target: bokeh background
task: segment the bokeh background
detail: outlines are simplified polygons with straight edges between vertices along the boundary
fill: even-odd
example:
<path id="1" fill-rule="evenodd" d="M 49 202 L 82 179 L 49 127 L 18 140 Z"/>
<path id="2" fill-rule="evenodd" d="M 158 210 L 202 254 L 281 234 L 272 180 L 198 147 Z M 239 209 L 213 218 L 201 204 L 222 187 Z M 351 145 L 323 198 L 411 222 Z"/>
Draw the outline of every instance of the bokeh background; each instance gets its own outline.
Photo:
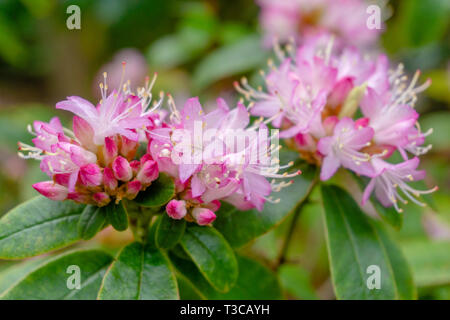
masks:
<path id="1" fill-rule="evenodd" d="M 127 62 L 126 76 L 135 85 L 141 85 L 146 74 L 159 73 L 155 89 L 172 93 L 180 106 L 186 97 L 197 96 L 207 105 L 220 95 L 232 102 L 239 99 L 231 83 L 244 75 L 257 82 L 257 70 L 264 67 L 270 52 L 261 48 L 262 37 L 258 23 L 259 9 L 253 0 L 209 0 L 197 1 L 165 0 L 87 0 L 73 1 L 51 0 L 0 0 L 0 215 L 19 203 L 37 194 L 30 184 L 45 179 L 36 162 L 20 159 L 17 155 L 17 141 L 29 142 L 31 138 L 25 127 L 36 119 L 47 121 L 56 114 L 67 124 L 67 115 L 54 109 L 54 104 L 69 95 L 78 95 L 95 102 L 99 97 L 98 83 L 103 71 L 108 71 L 110 87 L 119 82 L 122 60 Z M 428 187 L 438 185 L 440 189 L 433 195 L 434 207 L 407 206 L 403 228 L 394 234 L 398 239 L 412 268 L 421 299 L 450 299 L 450 144 L 450 34 L 449 30 L 450 4 L 449 0 L 392 0 L 387 4 L 390 15 L 381 42 L 383 48 L 394 62 L 403 62 L 410 75 L 418 68 L 423 72 L 422 79 L 432 78 L 432 86 L 418 99 L 417 108 L 421 115 L 420 123 L 424 131 L 434 127 L 434 132 L 426 141 L 434 146 L 423 159 L 421 166 L 428 171 L 427 182 Z M 281 283 L 288 299 L 330 299 L 334 297 L 330 282 L 323 230 L 320 198 L 316 195 L 302 216 L 287 255 L 288 263 L 278 270 Z M 276 260 L 283 237 L 290 223 L 290 218 L 243 250 L 270 265 Z M 131 239 L 129 234 L 106 230 L 84 246 L 102 246 L 114 251 L 116 247 Z M 81 8 L 81 30 L 69 30 L 66 25 L 66 8 L 73 3 Z M 0 272 L 12 262 L 0 261 Z"/>

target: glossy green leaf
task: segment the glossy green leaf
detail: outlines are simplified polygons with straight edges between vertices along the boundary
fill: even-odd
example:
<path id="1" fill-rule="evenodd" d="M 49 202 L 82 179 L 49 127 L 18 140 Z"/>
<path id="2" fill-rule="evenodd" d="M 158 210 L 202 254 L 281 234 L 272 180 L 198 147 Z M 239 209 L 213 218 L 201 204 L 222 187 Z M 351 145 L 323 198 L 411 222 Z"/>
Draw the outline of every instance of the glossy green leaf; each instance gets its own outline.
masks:
<path id="1" fill-rule="evenodd" d="M 171 219 L 167 214 L 163 214 L 158 223 L 156 230 L 155 238 L 156 246 L 163 249 L 170 249 L 174 247 L 180 240 L 184 233 L 186 225 L 186 221 L 184 219 L 180 220 Z"/>
<path id="2" fill-rule="evenodd" d="M 187 226 L 184 234 L 181 240 L 181 244 L 186 253 L 189 255 L 199 270 L 212 286 L 217 290 L 223 292 L 229 291 L 236 281 L 238 276 L 238 265 L 233 251 L 228 243 L 218 231 L 210 227 L 204 227 L 193 225 Z"/>
<path id="3" fill-rule="evenodd" d="M 275 204 L 266 202 L 262 211 L 260 212 L 255 209 L 247 211 L 240 211 L 231 205 L 223 203 L 217 214 L 217 218 L 213 226 L 218 229 L 233 247 L 239 247 L 260 236 L 279 224 L 291 213 L 295 210 L 296 206 L 302 201 L 312 186 L 314 174 L 314 168 L 307 166 L 302 167 L 303 174 L 293 178 L 294 183 L 290 186 L 272 196 L 280 198 L 280 202 Z"/>
<path id="4" fill-rule="evenodd" d="M 406 257 L 411 266 L 415 280 L 415 281 L 419 287 L 427 287 L 450 284 L 450 241 L 438 241 L 434 242 L 425 240 L 419 242 L 405 243 L 402 247 Z"/>
<path id="5" fill-rule="evenodd" d="M 128 216 L 122 201 L 118 204 L 113 203 L 115 202 L 111 202 L 106 206 L 101 208 L 101 212 L 102 211 L 106 214 L 108 221 L 113 227 L 115 229 L 118 231 L 123 231 L 127 229 L 128 227 Z"/>
<path id="6" fill-rule="evenodd" d="M 280 286 L 276 275 L 270 270 L 258 262 L 250 258 L 238 255 L 236 256 L 239 270 L 239 276 L 234 286 L 227 293 L 222 293 L 216 290 L 210 285 L 191 261 L 186 261 L 175 256 L 171 255 L 171 260 L 175 267 L 179 273 L 179 277 L 183 279 L 185 286 L 189 285 L 191 290 L 203 299 L 218 300 L 244 300 L 263 299 L 274 300 L 282 298 Z"/>
<path id="7" fill-rule="evenodd" d="M 80 218 L 78 222 L 78 234 L 82 239 L 87 240 L 93 238 L 102 228 L 105 223 L 106 219 L 106 213 L 97 206 L 87 205 L 83 211 Z"/>
<path id="8" fill-rule="evenodd" d="M 250 71 L 263 64 L 267 56 L 267 52 L 261 48 L 261 41 L 259 36 L 254 35 L 250 35 L 230 44 L 217 49 L 207 56 L 197 67 L 194 72 L 193 79 L 194 85 L 197 90 L 201 90 L 216 81 L 226 77 Z"/>
<path id="9" fill-rule="evenodd" d="M 132 300 L 150 300 L 173 299 L 178 299 L 178 290 L 176 280 L 168 261 L 165 255 L 157 249 L 152 246 L 146 246 L 138 242 L 134 242 L 123 249 L 109 269 L 104 278 L 98 297 L 103 300 L 119 300 L 123 299 Z"/>
<path id="10" fill-rule="evenodd" d="M 77 224 L 85 205 L 78 205 L 71 201 L 53 201 L 41 196 L 38 196 L 14 208 L 0 219 L 0 258 L 7 259 L 18 259 L 37 255 L 63 247 L 73 243 L 80 239 L 77 230 Z"/>
<path id="11" fill-rule="evenodd" d="M 48 260 L 30 273 L 22 280 L 5 292 L 1 297 L 3 299 L 17 299 L 48 300 L 73 299 L 92 300 L 96 298 L 103 276 L 113 259 L 109 254 L 99 250 L 92 250 L 84 251 L 80 250 L 67 253 Z M 75 286 L 77 283 L 75 279 L 79 274 L 79 290 Z"/>
<path id="12" fill-rule="evenodd" d="M 326 237 L 329 256 L 330 268 L 335 292 L 338 299 L 415 299 L 415 292 L 410 271 L 400 251 L 395 245 L 378 226 L 374 226 L 349 194 L 339 187 L 322 185 L 322 195 L 324 206 Z M 370 290 L 368 285 L 378 274 L 380 278 L 380 289 L 374 288 Z M 372 266 L 379 269 L 379 274 L 371 270 Z"/>
<path id="13" fill-rule="evenodd" d="M 43 264 L 47 257 L 39 257 L 18 263 L 15 263 L 4 270 L 0 271 L 0 295 L 20 281 L 28 274 L 35 270 L 42 264 Z"/>
<path id="14" fill-rule="evenodd" d="M 175 186 L 173 180 L 165 174 L 160 174 L 159 178 L 152 183 L 144 192 L 140 192 L 134 200 L 136 202 L 142 206 L 147 207 L 159 207 L 164 205 L 171 200 L 175 193 Z"/>

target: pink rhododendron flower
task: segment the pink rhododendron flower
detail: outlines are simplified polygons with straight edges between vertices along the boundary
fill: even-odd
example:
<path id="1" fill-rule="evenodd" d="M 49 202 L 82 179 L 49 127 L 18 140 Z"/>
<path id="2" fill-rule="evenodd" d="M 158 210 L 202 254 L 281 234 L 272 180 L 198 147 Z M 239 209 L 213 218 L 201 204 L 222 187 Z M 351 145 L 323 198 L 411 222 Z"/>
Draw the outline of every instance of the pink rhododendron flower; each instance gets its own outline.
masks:
<path id="1" fill-rule="evenodd" d="M 380 20 L 380 29 L 367 27 L 367 22 L 370 16 L 367 12 L 368 4 L 363 0 L 256 0 L 257 4 L 261 7 L 260 23 L 265 33 L 265 45 L 271 46 L 274 40 L 285 42 L 291 38 L 298 40 L 302 40 L 315 35 L 323 31 L 333 32 L 342 44 L 349 44 L 359 46 L 371 46 L 378 38 L 383 26 Z"/>
<path id="2" fill-rule="evenodd" d="M 291 184 L 289 183 L 270 183 L 265 178 L 278 178 L 296 176 L 298 173 L 280 175 L 269 163 L 252 159 L 264 150 L 263 146 L 268 147 L 268 140 L 251 138 L 257 136 L 257 129 L 267 130 L 264 124 L 260 123 L 255 126 L 249 126 L 249 114 L 245 106 L 239 103 L 235 109 L 230 110 L 223 99 L 217 99 L 217 108 L 206 114 L 203 110 L 197 98 L 190 98 L 182 110 L 178 111 L 172 101 L 171 108 L 170 123 L 165 127 L 150 131 L 149 136 L 152 140 L 149 146 L 149 152 L 156 161 L 160 170 L 172 176 L 178 181 L 177 188 L 178 197 L 184 201 L 188 213 L 186 217 L 202 225 L 211 223 L 215 218 L 213 211 L 218 209 L 217 201 L 221 200 L 229 202 L 241 209 L 247 210 L 253 208 L 262 209 L 266 201 L 273 201 L 270 196 L 273 190 Z M 168 214 L 172 216 L 179 216 L 174 212 L 177 202 L 173 202 L 167 210 Z M 244 137 L 243 144 L 235 143 L 236 134 Z"/>
<path id="3" fill-rule="evenodd" d="M 320 180 L 329 180 L 340 167 L 373 179 L 367 193 L 377 184 L 376 193 L 383 205 L 388 206 L 393 205 L 399 210 L 395 200 L 401 198 L 396 191 L 397 184 L 406 196 L 421 194 L 407 185 L 405 177 L 411 175 L 415 180 L 423 179 L 423 173 L 417 174 L 415 170 L 419 162 L 418 158 L 409 161 L 409 154 L 418 156 L 427 152 L 431 146 L 423 146 L 426 136 L 432 132 L 421 132 L 418 122 L 419 115 L 414 109 L 418 94 L 429 86 L 430 80 L 421 85 L 415 86 L 421 73 L 417 72 L 409 83 L 401 65 L 396 70 L 389 70 L 389 63 L 385 55 L 379 55 L 374 59 L 364 57 L 357 48 L 343 46 L 336 48 L 333 44 L 333 39 L 328 33 L 321 33 L 307 39 L 296 50 L 289 44 L 284 52 L 279 46 L 275 46 L 275 52 L 280 62 L 279 68 L 269 60 L 271 71 L 267 76 L 262 72 L 266 85 L 266 90 L 252 88 L 245 78 L 236 87 L 249 102 L 250 113 L 264 118 L 274 126 L 281 129 L 280 137 L 285 138 L 288 145 L 297 150 L 302 158 L 313 164 L 321 166 Z M 404 159 L 403 163 L 393 165 L 386 161 L 397 150 Z M 354 117 L 359 109 L 363 117 L 358 119 Z M 397 178 L 404 182 L 391 182 Z M 237 191 L 232 198 L 239 198 Z M 411 172 L 403 174 L 407 167 Z M 388 188 L 386 182 L 391 181 Z M 397 177 L 398 171 L 402 178 Z"/>
<path id="4" fill-rule="evenodd" d="M 374 189 L 377 198 L 384 206 L 388 207 L 393 205 L 397 211 L 402 212 L 402 209 L 398 205 L 398 200 L 405 204 L 408 203 L 408 199 L 421 206 L 426 206 L 423 202 L 418 201 L 416 198 L 423 194 L 427 194 L 436 191 L 438 187 L 428 190 L 417 190 L 407 184 L 407 182 L 422 180 L 425 176 L 425 171 L 421 170 L 416 170 L 419 164 L 419 159 L 416 157 L 398 164 L 391 164 L 380 159 L 373 159 L 372 163 L 377 173 L 375 177 L 371 179 L 364 192 L 362 201 L 363 205 L 367 201 Z"/>
<path id="5" fill-rule="evenodd" d="M 362 149 L 369 146 L 374 134 L 374 130 L 370 127 L 357 126 L 351 118 L 342 118 L 335 127 L 333 136 L 324 137 L 318 141 L 318 150 L 324 157 L 321 170 L 321 180 L 328 180 L 337 170 L 341 166 L 363 175 L 370 176 L 374 176 L 374 169 L 369 161 L 371 157 L 369 154 L 361 152 Z"/>
<path id="6" fill-rule="evenodd" d="M 156 163 L 149 154 L 144 156 L 145 161 L 133 160 L 139 145 L 139 134 L 146 131 L 148 126 L 155 125 L 155 120 L 159 117 L 153 112 L 161 103 L 162 99 L 151 108 L 147 108 L 151 100 L 151 89 L 155 79 L 146 81 L 146 86 L 138 90 L 137 94 L 132 93 L 126 84 L 121 92 L 114 91 L 107 96 L 106 74 L 105 81 L 101 86 L 103 100 L 95 108 L 90 102 L 78 97 L 70 97 L 66 100 L 57 104 L 57 108 L 67 110 L 76 114 L 73 119 L 73 132 L 63 127 L 58 118 L 52 118 L 49 123 L 35 121 L 33 125 L 34 132 L 30 126 L 29 131 L 36 136 L 32 141 L 34 145 L 19 144 L 20 155 L 25 158 L 33 158 L 40 161 L 40 168 L 53 180 L 38 183 L 32 186 L 41 194 L 53 200 L 62 200 L 69 199 L 77 202 L 101 206 L 107 205 L 111 201 L 119 202 L 123 198 L 132 199 L 136 197 L 139 191 L 144 190 L 158 177 L 159 171 Z"/>

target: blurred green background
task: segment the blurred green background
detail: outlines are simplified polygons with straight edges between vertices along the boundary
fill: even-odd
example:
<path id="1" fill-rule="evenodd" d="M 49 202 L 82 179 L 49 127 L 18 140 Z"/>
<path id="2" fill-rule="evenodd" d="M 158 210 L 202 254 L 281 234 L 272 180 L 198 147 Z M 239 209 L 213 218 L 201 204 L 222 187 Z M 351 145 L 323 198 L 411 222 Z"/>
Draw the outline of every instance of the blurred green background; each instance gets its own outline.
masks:
<path id="1" fill-rule="evenodd" d="M 192 1 L 170 0 L 87 0 L 73 1 L 51 0 L 0 0 L 0 214 L 36 194 L 30 184 L 45 179 L 36 162 L 23 160 L 17 157 L 17 141 L 31 141 L 26 126 L 36 119 L 47 121 L 56 114 L 67 123 L 67 114 L 56 112 L 54 104 L 69 95 L 79 95 L 94 102 L 99 97 L 98 84 L 102 71 L 108 71 L 112 88 L 119 80 L 122 60 L 128 61 L 126 75 L 134 85 L 142 85 L 144 76 L 155 72 L 159 74 L 155 89 L 171 92 L 180 106 L 185 98 L 198 95 L 202 103 L 209 104 L 219 95 L 234 102 L 238 97 L 231 84 L 243 74 L 256 81 L 258 69 L 263 68 L 270 53 L 261 48 L 261 35 L 258 24 L 258 8 L 253 0 L 226 0 Z M 429 77 L 433 81 L 431 87 L 418 99 L 417 108 L 421 115 L 420 123 L 424 131 L 434 127 L 434 132 L 426 141 L 434 146 L 423 159 L 421 166 L 428 171 L 427 182 L 428 187 L 438 185 L 440 190 L 434 194 L 435 208 L 409 206 L 405 212 L 405 222 L 401 231 L 391 231 L 399 240 L 412 267 L 421 298 L 450 299 L 450 172 L 449 168 L 450 142 L 450 34 L 449 30 L 450 4 L 448 0 L 406 0 L 388 2 L 392 15 L 387 22 L 387 31 L 382 36 L 381 45 L 395 63 L 403 62 L 409 74 L 418 69 L 423 71 L 422 81 Z M 317 194 L 303 215 L 295 233 L 295 240 L 288 253 L 288 263 L 278 271 L 287 298 L 300 299 L 333 298 L 323 232 L 320 198 Z M 281 240 L 290 222 L 289 217 L 284 223 L 243 250 L 270 265 L 276 258 L 281 246 Z M 66 8 L 73 3 L 81 8 L 81 30 L 69 30 L 66 25 Z M 113 248 L 117 242 L 127 241 L 128 237 L 105 234 L 95 240 Z M 0 270 L 7 264 L 0 262 Z"/>

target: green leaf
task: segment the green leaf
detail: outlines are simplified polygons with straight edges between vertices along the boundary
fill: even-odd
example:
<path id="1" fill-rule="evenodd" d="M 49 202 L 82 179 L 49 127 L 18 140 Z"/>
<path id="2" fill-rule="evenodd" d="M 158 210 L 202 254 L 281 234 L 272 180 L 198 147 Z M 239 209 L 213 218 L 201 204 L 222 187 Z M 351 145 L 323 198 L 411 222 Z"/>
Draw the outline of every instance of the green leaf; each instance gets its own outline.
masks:
<path id="1" fill-rule="evenodd" d="M 104 212 L 106 214 L 108 221 L 113 227 L 115 229 L 118 231 L 123 231 L 127 229 L 128 227 L 128 216 L 122 201 L 118 204 L 113 203 L 115 202 L 111 202 L 106 206 L 101 208 L 100 210 Z"/>
<path id="2" fill-rule="evenodd" d="M 33 259 L 29 260 L 19 263 L 15 263 L 11 266 L 0 272 L 0 295 L 20 281 L 28 274 L 39 267 L 48 257 L 40 257 Z"/>
<path id="3" fill-rule="evenodd" d="M 310 275 L 308 271 L 296 265 L 292 265 L 284 264 L 279 268 L 278 272 L 281 283 L 283 288 L 290 294 L 299 299 L 314 300 L 318 298 L 311 283 Z"/>
<path id="4" fill-rule="evenodd" d="M 259 36 L 251 35 L 243 38 L 229 45 L 227 45 L 217 49 L 207 56 L 197 67 L 194 72 L 193 79 L 194 85 L 197 90 L 201 90 L 214 82 L 227 77 L 250 71 L 263 64 L 267 56 L 266 51 L 261 48 L 261 41 Z"/>
<path id="5" fill-rule="evenodd" d="M 380 228 L 373 225 L 348 193 L 339 187 L 322 185 L 322 194 L 324 207 L 326 235 L 331 274 L 335 292 L 338 299 L 414 299 L 415 295 L 412 279 L 409 269 L 400 251 Z M 381 282 L 381 289 L 369 289 L 367 283 L 376 275 L 367 268 L 371 266 L 377 266 L 380 272 Z"/>
<path id="6" fill-rule="evenodd" d="M 158 223 L 155 236 L 155 240 L 157 248 L 166 249 L 170 249 L 174 247 L 179 241 L 183 235 L 185 230 L 186 225 L 186 221 L 184 219 L 180 220 L 176 220 L 169 217 L 167 214 L 163 214 Z"/>
<path id="7" fill-rule="evenodd" d="M 164 205 L 172 199 L 175 193 L 175 187 L 174 183 L 172 179 L 166 175 L 160 173 L 159 178 L 152 183 L 144 192 L 140 192 L 134 200 L 136 202 L 142 206 L 147 207 L 160 207 Z"/>
<path id="8" fill-rule="evenodd" d="M 433 286 L 446 285 L 450 284 L 450 241 L 441 241 L 437 242 L 425 241 L 421 241 L 404 244 L 402 248 L 409 263 L 410 263 L 416 283 L 420 287 L 429 287 Z"/>
<path id="9" fill-rule="evenodd" d="M 213 228 L 190 225 L 186 229 L 181 241 L 181 245 L 185 251 L 191 258 L 199 270 L 212 286 L 217 290 L 223 292 L 229 291 L 236 281 L 238 276 L 238 265 L 233 251 L 227 242 L 218 231 Z"/>
<path id="10" fill-rule="evenodd" d="M 0 258 L 7 259 L 19 259 L 34 256 L 60 248 L 64 247 L 77 241 L 80 240 L 77 229 L 77 224 L 85 205 L 78 205 L 71 201 L 52 201 L 42 196 L 38 196 L 14 208 L 8 213 L 0 219 Z"/>
<path id="11" fill-rule="evenodd" d="M 98 295 L 99 299 L 106 300 L 119 300 L 123 299 L 130 300 L 144 300 L 179 299 L 177 285 L 175 277 L 172 271 L 168 260 L 164 254 L 152 246 L 146 246 L 142 243 L 134 242 L 123 249 L 109 269 L 104 278 Z"/>
<path id="12" fill-rule="evenodd" d="M 287 216 L 293 212 L 297 206 L 304 198 L 313 186 L 314 170 L 312 167 L 306 165 L 302 168 L 303 174 L 293 178 L 294 183 L 290 186 L 285 188 L 273 196 L 280 198 L 280 202 L 275 204 L 266 202 L 262 211 L 260 212 L 255 209 L 247 211 L 240 211 L 233 206 L 223 202 L 221 207 L 217 214 L 217 218 L 213 226 L 218 229 L 233 247 L 239 247 L 247 243 L 257 237 L 262 235 L 281 223 Z"/>
<path id="13" fill-rule="evenodd" d="M 91 250 L 85 251 L 81 250 L 67 253 L 48 260 L 37 269 L 28 274 L 25 278 L 12 287 L 1 296 L 2 299 L 20 299 L 43 300 L 71 299 L 90 300 L 95 299 L 102 280 L 103 275 L 113 259 L 109 254 L 99 250 Z M 76 284 L 75 279 L 77 272 L 69 269 L 70 265 L 79 267 L 80 283 L 80 289 L 69 289 L 68 284 Z"/>
<path id="14" fill-rule="evenodd" d="M 105 223 L 106 219 L 106 213 L 98 207 L 91 205 L 87 205 L 83 211 L 80 218 L 78 222 L 78 233 L 81 238 L 85 240 L 88 240 L 92 238 L 101 230 Z"/>
<path id="15" fill-rule="evenodd" d="M 247 300 L 262 299 L 273 300 L 282 298 L 281 290 L 276 275 L 270 270 L 255 260 L 239 255 L 236 256 L 239 270 L 239 275 L 235 285 L 227 293 L 222 293 L 214 289 L 205 279 L 196 267 L 191 261 L 186 261 L 175 256 L 171 255 L 171 261 L 179 272 L 179 278 L 181 278 L 185 285 L 189 285 L 191 290 L 204 299 L 221 300 Z"/>

